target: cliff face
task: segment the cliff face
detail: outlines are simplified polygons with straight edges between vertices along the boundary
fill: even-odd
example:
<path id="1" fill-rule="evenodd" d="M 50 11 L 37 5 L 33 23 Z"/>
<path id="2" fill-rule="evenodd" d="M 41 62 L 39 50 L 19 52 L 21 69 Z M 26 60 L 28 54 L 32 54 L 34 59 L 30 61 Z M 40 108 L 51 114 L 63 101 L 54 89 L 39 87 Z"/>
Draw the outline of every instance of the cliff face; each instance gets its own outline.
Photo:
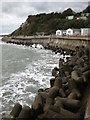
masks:
<path id="1" fill-rule="evenodd" d="M 61 13 L 54 13 L 44 14 L 46 13 L 34 15 L 29 15 L 26 21 L 24 22 L 26 23 L 21 24 L 21 25 L 18 29 L 11 33 L 11 35 L 16 35 L 14 36 L 23 35 L 27 35 L 27 36 L 31 35 L 35 35 L 37 31 L 38 32 L 43 32 L 47 34 L 51 34 L 55 33 L 56 30 L 59 29 L 77 28 L 90 27 L 90 15 L 87 20 L 81 20 L 83 19 L 77 20 L 76 19 L 76 18 L 78 15 L 81 16 L 81 13 L 76 13 L 71 9 L 70 8 Z M 68 15 L 74 15 L 74 19 L 70 20 L 68 20 L 67 21 L 66 16 L 70 16 Z"/>

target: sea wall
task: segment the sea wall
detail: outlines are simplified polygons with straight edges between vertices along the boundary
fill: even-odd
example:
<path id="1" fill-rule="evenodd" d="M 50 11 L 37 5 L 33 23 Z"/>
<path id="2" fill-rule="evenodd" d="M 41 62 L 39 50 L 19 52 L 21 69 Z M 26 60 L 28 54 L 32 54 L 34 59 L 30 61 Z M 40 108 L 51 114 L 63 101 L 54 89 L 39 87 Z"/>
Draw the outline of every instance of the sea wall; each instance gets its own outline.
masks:
<path id="1" fill-rule="evenodd" d="M 82 37 L 84 38 L 74 37 L 65 37 L 51 36 L 28 36 L 30 37 L 16 36 L 18 37 L 14 36 L 16 37 L 4 37 L 2 40 L 8 43 L 22 44 L 27 45 L 37 44 L 41 44 L 45 47 L 49 47 L 48 46 L 56 48 L 54 47 L 60 47 L 64 49 L 64 48 L 67 49 L 71 49 L 71 50 L 75 49 L 76 46 L 82 46 L 89 47 L 90 45 L 90 38 L 86 37 L 87 38 Z"/>
<path id="2" fill-rule="evenodd" d="M 61 59 L 59 61 L 59 68 L 55 67 L 52 71 L 52 76 L 55 78 L 50 79 L 50 88 L 43 89 L 39 89 L 34 101 L 31 107 L 29 106 L 23 106 L 18 103 L 14 106 L 10 114 L 6 119 L 7 120 L 13 119 L 18 120 L 22 118 L 22 120 L 27 119 L 37 120 L 50 119 L 57 119 L 57 118 L 61 120 L 89 120 L 90 118 L 90 80 L 89 82 L 90 74 L 90 51 L 89 47 L 90 43 L 88 39 L 64 38 L 66 37 L 61 38 L 57 37 L 49 37 L 51 36 L 45 37 L 37 37 L 33 36 L 35 37 L 27 37 L 23 38 L 23 37 L 3 38 L 2 40 L 8 43 L 23 44 L 27 45 L 38 44 L 42 44 L 45 48 L 50 49 L 51 49 L 56 52 L 55 53 L 69 50 L 69 53 L 71 56 L 69 59 L 68 57 L 66 62 Z M 64 55 L 68 53 L 67 51 Z"/>

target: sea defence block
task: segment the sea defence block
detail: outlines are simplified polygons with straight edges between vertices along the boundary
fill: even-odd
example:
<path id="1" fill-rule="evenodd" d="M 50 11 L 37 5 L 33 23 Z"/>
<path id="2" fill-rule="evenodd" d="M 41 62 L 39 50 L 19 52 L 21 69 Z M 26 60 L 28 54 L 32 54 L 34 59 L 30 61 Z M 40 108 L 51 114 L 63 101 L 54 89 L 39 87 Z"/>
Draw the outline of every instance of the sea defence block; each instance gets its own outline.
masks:
<path id="1" fill-rule="evenodd" d="M 76 111 L 80 108 L 81 104 L 79 100 L 70 99 L 68 98 L 63 98 L 57 97 L 56 96 L 55 101 L 60 100 L 66 109 L 72 111 Z"/>
<path id="2" fill-rule="evenodd" d="M 21 111 L 17 119 L 17 120 L 24 119 L 31 118 L 31 110 L 29 106 L 24 106 Z"/>
<path id="3" fill-rule="evenodd" d="M 15 118 L 11 115 L 10 115 L 5 118 L 3 119 L 6 120 L 15 120 Z"/>
<path id="4" fill-rule="evenodd" d="M 88 90 L 88 98 L 86 108 L 84 120 L 90 120 L 90 81 L 89 83 L 88 87 L 89 85 Z"/>
<path id="5" fill-rule="evenodd" d="M 15 118 L 18 117 L 18 116 L 22 109 L 22 106 L 18 103 L 17 102 L 10 113 L 10 115 L 14 116 Z"/>
<path id="6" fill-rule="evenodd" d="M 53 100 L 59 93 L 59 88 L 55 87 L 51 87 L 53 88 L 50 88 L 48 95 L 48 97 L 52 98 Z"/>
<path id="7" fill-rule="evenodd" d="M 62 79 L 61 81 L 60 77 L 56 77 L 54 84 L 55 87 L 62 88 Z"/>
<path id="8" fill-rule="evenodd" d="M 71 77 L 73 79 L 74 79 L 76 83 L 83 83 L 83 78 L 81 77 L 79 77 L 78 72 L 74 70 L 73 72 L 72 70 Z"/>
<path id="9" fill-rule="evenodd" d="M 62 108 L 61 107 L 60 112 L 56 112 L 50 109 L 49 109 L 43 114 L 38 116 L 38 120 L 45 120 L 50 119 L 50 120 L 54 119 L 57 120 L 55 119 L 64 120 L 80 120 L 81 118 L 80 114 L 76 113 L 73 113 L 69 111 Z"/>

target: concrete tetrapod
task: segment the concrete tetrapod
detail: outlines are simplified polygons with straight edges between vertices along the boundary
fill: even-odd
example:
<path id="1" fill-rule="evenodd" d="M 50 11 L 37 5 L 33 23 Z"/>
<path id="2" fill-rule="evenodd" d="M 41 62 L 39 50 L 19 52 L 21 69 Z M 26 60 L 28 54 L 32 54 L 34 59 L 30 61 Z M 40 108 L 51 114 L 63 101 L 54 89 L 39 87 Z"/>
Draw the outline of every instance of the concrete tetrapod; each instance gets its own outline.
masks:
<path id="1" fill-rule="evenodd" d="M 15 120 L 20 120 L 20 119 L 24 120 L 30 118 L 31 118 L 31 108 L 28 106 L 24 106 L 21 111 L 17 119 Z"/>

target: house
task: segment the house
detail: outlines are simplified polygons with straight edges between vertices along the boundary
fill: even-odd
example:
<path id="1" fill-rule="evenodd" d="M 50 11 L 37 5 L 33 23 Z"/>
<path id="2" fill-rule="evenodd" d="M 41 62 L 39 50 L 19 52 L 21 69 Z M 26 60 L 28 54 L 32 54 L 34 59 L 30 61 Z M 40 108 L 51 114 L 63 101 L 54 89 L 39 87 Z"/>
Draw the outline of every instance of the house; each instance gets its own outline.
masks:
<path id="1" fill-rule="evenodd" d="M 82 13 L 81 16 L 84 17 L 84 16 L 88 17 L 90 14 L 90 13 Z"/>
<path id="2" fill-rule="evenodd" d="M 85 36 L 89 36 L 90 34 L 90 28 L 81 28 L 81 35 Z"/>
<path id="3" fill-rule="evenodd" d="M 58 29 L 56 32 L 56 35 L 62 35 L 62 31 Z"/>
<path id="4" fill-rule="evenodd" d="M 66 30 L 66 35 L 71 36 L 75 36 L 80 35 L 80 29 L 72 29 L 70 28 Z"/>
<path id="5" fill-rule="evenodd" d="M 56 35 L 60 35 L 61 36 L 66 35 L 66 30 L 57 30 L 56 33 Z"/>
<path id="6" fill-rule="evenodd" d="M 78 20 L 82 19 L 85 20 L 89 19 L 85 16 L 81 16 L 83 17 L 79 17 L 75 18 Z"/>
<path id="7" fill-rule="evenodd" d="M 73 14 L 72 16 L 66 16 L 66 19 L 70 20 L 74 19 L 74 18 Z"/>

